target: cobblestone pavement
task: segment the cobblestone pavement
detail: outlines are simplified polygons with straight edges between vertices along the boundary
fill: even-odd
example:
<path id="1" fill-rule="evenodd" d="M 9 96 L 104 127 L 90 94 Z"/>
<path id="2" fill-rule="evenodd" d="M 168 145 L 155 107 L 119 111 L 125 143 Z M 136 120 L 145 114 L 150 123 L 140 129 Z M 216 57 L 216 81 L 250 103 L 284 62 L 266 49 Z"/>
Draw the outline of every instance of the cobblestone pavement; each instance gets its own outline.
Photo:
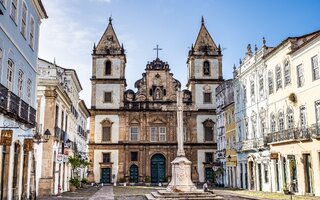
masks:
<path id="1" fill-rule="evenodd" d="M 93 196 L 88 199 L 90 200 L 114 200 L 113 187 L 114 186 L 102 186 L 100 190 L 96 192 Z"/>

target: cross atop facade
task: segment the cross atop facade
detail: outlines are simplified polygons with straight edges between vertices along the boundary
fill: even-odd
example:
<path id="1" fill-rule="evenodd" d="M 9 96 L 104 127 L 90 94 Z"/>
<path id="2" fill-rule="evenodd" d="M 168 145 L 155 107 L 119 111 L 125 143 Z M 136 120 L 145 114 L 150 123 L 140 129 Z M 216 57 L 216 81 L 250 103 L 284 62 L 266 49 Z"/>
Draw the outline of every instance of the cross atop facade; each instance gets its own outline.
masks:
<path id="1" fill-rule="evenodd" d="M 152 49 L 157 51 L 157 59 L 158 57 L 158 51 L 162 50 L 162 48 L 159 48 L 157 44 L 157 47 Z"/>

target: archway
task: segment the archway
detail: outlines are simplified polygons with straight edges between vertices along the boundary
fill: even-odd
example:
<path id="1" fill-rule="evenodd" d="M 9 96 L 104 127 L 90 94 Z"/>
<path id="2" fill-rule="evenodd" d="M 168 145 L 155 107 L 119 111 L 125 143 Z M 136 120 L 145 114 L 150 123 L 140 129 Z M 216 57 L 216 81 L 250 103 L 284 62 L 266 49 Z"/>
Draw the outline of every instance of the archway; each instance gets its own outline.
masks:
<path id="1" fill-rule="evenodd" d="M 151 159 L 151 182 L 154 183 L 164 182 L 165 181 L 166 173 L 166 161 L 165 157 L 161 154 L 155 154 Z"/>
<path id="2" fill-rule="evenodd" d="M 133 183 L 138 183 L 139 172 L 138 167 L 137 165 L 133 164 L 130 168 L 130 182 Z"/>
<path id="3" fill-rule="evenodd" d="M 19 184 L 20 170 L 21 152 L 21 147 L 19 143 L 15 143 L 14 146 L 13 169 L 12 186 L 12 199 L 18 199 L 19 197 L 19 192 L 18 194 L 19 188 Z"/>

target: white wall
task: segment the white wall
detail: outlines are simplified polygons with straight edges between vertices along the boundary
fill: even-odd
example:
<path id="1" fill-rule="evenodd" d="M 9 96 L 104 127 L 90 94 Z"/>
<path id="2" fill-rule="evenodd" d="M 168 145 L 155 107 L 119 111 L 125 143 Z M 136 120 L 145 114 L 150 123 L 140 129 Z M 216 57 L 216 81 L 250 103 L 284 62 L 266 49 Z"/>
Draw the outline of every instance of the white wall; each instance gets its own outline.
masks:
<path id="1" fill-rule="evenodd" d="M 105 73 L 105 62 L 108 60 L 104 58 L 99 58 L 97 59 L 96 60 L 96 78 L 120 78 L 120 72 L 121 60 L 118 58 L 110 58 L 109 60 L 111 61 L 112 65 L 111 75 L 106 76 Z"/>
<path id="2" fill-rule="evenodd" d="M 97 143 L 101 143 L 102 137 L 102 131 L 101 122 L 106 119 L 108 118 L 109 120 L 113 122 L 111 130 L 111 134 L 112 134 L 111 138 L 111 142 L 114 143 L 118 143 L 119 139 L 119 116 L 117 115 L 96 115 L 95 118 L 95 130 L 94 141 Z"/>
<path id="3" fill-rule="evenodd" d="M 203 162 L 205 162 L 205 153 L 208 152 L 213 152 L 214 154 L 215 150 L 198 150 L 197 153 L 197 159 L 198 157 L 197 163 L 197 167 L 199 176 L 199 180 L 200 182 L 204 182 L 205 180 L 205 169 L 203 165 Z"/>
<path id="4" fill-rule="evenodd" d="M 196 84 L 195 87 L 195 102 L 197 107 L 203 109 L 212 109 L 216 108 L 216 97 L 215 90 L 218 85 L 208 84 Z M 212 93 L 211 100 L 212 98 L 212 103 L 203 103 L 204 101 L 204 92 L 207 91 Z M 205 90 L 206 87 L 210 88 L 210 90 Z"/>
<path id="5" fill-rule="evenodd" d="M 216 116 L 212 115 L 198 115 L 197 118 L 197 142 L 202 143 L 204 142 L 204 131 L 203 122 L 208 119 L 210 119 L 214 121 L 216 120 Z M 214 128 L 214 141 L 216 141 L 216 136 L 217 132 L 215 126 Z"/>
<path id="6" fill-rule="evenodd" d="M 121 100 L 120 97 L 121 87 L 120 89 L 120 84 L 97 84 L 96 87 L 96 100 L 95 104 L 97 109 L 116 109 L 120 107 Z M 104 100 L 104 92 L 112 92 L 112 102 L 110 103 L 105 103 Z"/>
<path id="7" fill-rule="evenodd" d="M 100 171 L 101 173 L 100 163 L 103 162 L 103 153 L 110 153 L 110 162 L 112 162 L 113 163 L 112 168 L 112 173 L 111 177 L 114 173 L 115 177 L 115 180 L 117 180 L 118 170 L 118 158 L 119 154 L 118 150 L 94 150 L 94 167 L 95 165 L 94 172 L 95 182 L 98 183 L 100 182 Z"/>
<path id="8" fill-rule="evenodd" d="M 194 60 L 195 74 L 195 78 L 208 79 L 218 79 L 219 77 L 219 73 L 218 68 L 219 70 L 218 61 L 219 60 L 213 59 L 215 60 L 209 59 L 196 59 Z M 205 61 L 209 61 L 210 65 L 210 76 L 204 76 L 203 73 L 203 62 Z"/>

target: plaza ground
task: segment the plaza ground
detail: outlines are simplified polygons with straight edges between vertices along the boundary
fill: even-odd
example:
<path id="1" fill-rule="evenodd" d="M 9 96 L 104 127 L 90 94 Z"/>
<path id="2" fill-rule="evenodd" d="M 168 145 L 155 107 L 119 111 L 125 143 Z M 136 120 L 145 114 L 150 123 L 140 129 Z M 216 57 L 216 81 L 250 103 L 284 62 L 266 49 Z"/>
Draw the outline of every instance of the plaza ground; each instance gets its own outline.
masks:
<path id="1" fill-rule="evenodd" d="M 90 187 L 78 189 L 76 192 L 66 192 L 60 195 L 55 196 L 43 197 L 37 199 L 40 200 L 54 200 L 52 199 L 61 200 L 72 200 L 70 199 L 79 200 L 145 200 L 144 195 L 150 193 L 159 189 L 165 189 L 162 187 L 156 187 L 134 186 L 115 186 L 117 187 L 111 186 L 94 187 L 88 186 Z M 269 200 L 273 199 L 280 200 L 290 200 L 292 196 L 279 193 L 258 192 L 256 191 L 239 190 L 219 189 L 213 189 L 212 191 L 226 200 Z M 293 195 L 291 200 L 320 200 L 320 197 L 302 196 Z"/>

